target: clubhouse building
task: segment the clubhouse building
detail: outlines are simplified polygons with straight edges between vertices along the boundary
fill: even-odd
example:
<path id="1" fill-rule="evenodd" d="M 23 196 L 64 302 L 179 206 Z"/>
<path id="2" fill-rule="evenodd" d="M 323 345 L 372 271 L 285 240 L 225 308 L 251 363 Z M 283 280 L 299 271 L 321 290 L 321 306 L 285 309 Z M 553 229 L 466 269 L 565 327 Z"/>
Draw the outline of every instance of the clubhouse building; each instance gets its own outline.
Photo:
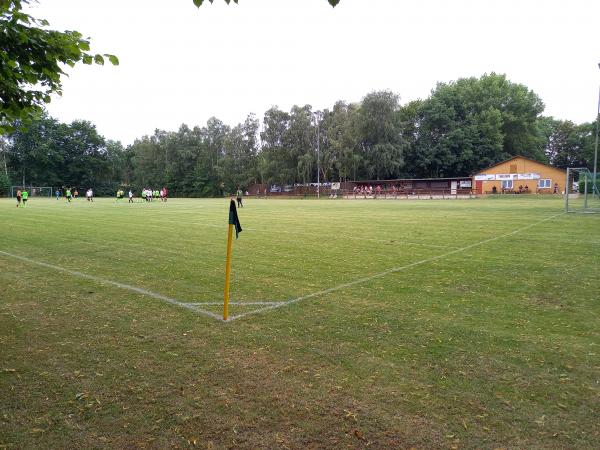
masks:
<path id="1" fill-rule="evenodd" d="M 522 156 L 515 156 L 473 174 L 474 190 L 476 194 L 528 193 L 549 194 L 560 194 L 564 193 L 566 178 L 566 171 L 539 162 Z"/>

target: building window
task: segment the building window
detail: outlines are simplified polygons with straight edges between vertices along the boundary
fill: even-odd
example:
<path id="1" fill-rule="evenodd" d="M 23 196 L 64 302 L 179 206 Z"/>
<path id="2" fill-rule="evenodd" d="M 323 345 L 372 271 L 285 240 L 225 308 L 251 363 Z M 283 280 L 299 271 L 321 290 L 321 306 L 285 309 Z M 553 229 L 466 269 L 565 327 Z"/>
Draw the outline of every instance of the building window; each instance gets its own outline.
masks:
<path id="1" fill-rule="evenodd" d="M 502 189 L 513 189 L 513 180 L 502 180 Z"/>
<path id="2" fill-rule="evenodd" d="M 538 182 L 538 188 L 542 189 L 547 188 L 551 188 L 551 179 L 540 179 Z"/>

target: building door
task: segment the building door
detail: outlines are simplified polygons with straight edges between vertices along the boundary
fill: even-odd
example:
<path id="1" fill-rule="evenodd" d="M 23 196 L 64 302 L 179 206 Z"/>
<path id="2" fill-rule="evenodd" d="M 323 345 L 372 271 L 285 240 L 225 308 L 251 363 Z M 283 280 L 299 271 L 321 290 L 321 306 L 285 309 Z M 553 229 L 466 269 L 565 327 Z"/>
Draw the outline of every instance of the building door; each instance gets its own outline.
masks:
<path id="1" fill-rule="evenodd" d="M 456 195 L 457 193 L 457 181 L 451 181 L 451 195 Z"/>
<path id="2" fill-rule="evenodd" d="M 478 194 L 482 194 L 483 192 L 483 181 L 476 181 L 476 193 Z"/>

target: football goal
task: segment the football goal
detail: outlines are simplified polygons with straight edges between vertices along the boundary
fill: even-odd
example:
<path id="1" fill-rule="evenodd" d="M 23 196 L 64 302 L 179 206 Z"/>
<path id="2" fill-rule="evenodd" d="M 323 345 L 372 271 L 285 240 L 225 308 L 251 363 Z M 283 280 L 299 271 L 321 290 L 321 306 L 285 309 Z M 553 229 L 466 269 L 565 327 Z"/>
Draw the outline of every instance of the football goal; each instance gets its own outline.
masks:
<path id="1" fill-rule="evenodd" d="M 586 168 L 568 168 L 566 177 L 565 200 L 565 206 L 566 212 L 589 213 L 600 213 L 600 174 L 596 174 L 595 181 L 593 174 Z"/>
<path id="2" fill-rule="evenodd" d="M 31 197 L 51 197 L 53 189 L 52 187 L 42 186 L 11 186 L 11 197 L 14 198 L 16 197 L 17 191 L 21 191 L 26 190 Z"/>

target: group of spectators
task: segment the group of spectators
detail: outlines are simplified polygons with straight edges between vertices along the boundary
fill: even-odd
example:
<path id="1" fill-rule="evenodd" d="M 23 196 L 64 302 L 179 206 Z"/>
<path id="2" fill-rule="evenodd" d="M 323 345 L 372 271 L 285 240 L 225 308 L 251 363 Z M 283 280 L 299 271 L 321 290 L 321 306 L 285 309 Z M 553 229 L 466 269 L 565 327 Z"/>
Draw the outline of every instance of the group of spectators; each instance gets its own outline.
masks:
<path id="1" fill-rule="evenodd" d="M 517 190 L 513 191 L 512 189 L 508 188 L 502 188 L 502 193 L 504 193 L 526 194 L 530 193 L 529 187 L 526 183 L 526 186 L 520 185 Z M 497 190 L 496 186 L 492 186 L 492 193 L 496 194 Z"/>
<path id="2" fill-rule="evenodd" d="M 377 194 L 377 195 L 381 194 L 382 190 L 382 189 L 381 185 L 377 185 L 374 190 L 373 185 L 363 185 L 359 186 L 354 186 L 353 190 L 354 194 L 363 195 L 373 195 L 373 193 Z"/>
<path id="3" fill-rule="evenodd" d="M 522 183 L 517 189 L 507 188 L 501 187 L 501 194 L 530 194 L 531 192 L 528 185 L 526 183 L 523 187 Z M 559 194 L 559 186 L 556 182 L 553 187 L 553 194 Z M 492 186 L 492 194 L 497 194 L 498 190 L 496 186 Z M 535 193 L 539 193 L 539 189 Z"/>
<path id="4" fill-rule="evenodd" d="M 400 185 L 392 184 L 391 186 L 383 185 L 376 185 L 374 188 L 371 184 L 367 185 L 354 186 L 353 193 L 359 195 L 379 195 L 383 193 L 388 192 L 394 194 L 397 192 L 404 192 L 407 188 L 410 189 L 410 185 L 409 187 L 401 183 Z"/>

